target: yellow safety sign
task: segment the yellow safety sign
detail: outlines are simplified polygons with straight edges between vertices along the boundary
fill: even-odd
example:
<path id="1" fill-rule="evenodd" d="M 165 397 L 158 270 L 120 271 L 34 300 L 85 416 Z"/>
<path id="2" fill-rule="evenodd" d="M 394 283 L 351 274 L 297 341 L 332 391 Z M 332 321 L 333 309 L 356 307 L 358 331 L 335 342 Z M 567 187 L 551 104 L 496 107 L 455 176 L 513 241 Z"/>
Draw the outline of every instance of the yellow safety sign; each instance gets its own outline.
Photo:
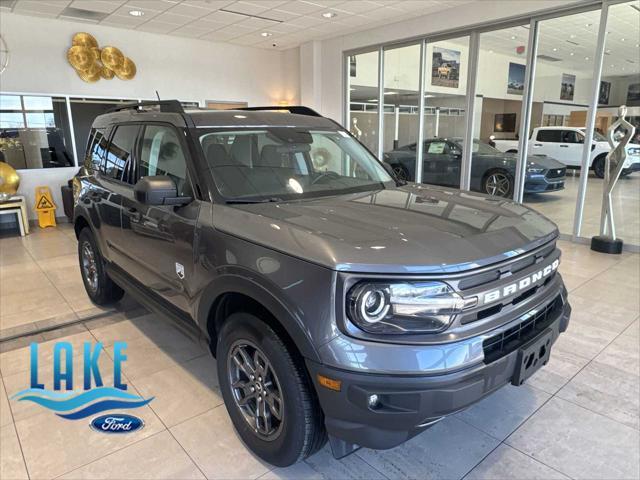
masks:
<path id="1" fill-rule="evenodd" d="M 53 201 L 50 189 L 46 186 L 40 186 L 35 188 L 35 199 L 36 197 L 35 210 L 38 215 L 39 227 L 44 228 L 50 226 L 56 226 L 55 213 L 56 207 Z"/>

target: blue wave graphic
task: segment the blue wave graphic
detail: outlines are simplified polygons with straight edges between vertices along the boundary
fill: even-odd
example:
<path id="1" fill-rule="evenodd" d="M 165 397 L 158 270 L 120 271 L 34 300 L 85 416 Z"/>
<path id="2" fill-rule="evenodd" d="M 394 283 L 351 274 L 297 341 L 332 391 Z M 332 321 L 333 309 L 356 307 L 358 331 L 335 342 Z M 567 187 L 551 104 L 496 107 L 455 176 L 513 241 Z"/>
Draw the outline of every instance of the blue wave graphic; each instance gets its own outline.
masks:
<path id="1" fill-rule="evenodd" d="M 57 413 L 57 415 L 63 418 L 73 420 L 85 418 L 87 417 L 106 410 L 138 408 L 147 404 L 155 398 L 153 397 L 148 399 L 135 402 L 128 402 L 116 400 L 107 400 L 98 402 L 76 412 L 69 414 L 63 414 Z"/>
<path id="2" fill-rule="evenodd" d="M 106 387 L 100 387 L 98 388 L 86 391 L 72 398 L 64 400 L 54 400 L 31 395 L 24 396 L 18 401 L 31 401 L 51 410 L 58 411 L 70 411 L 89 403 L 95 400 L 103 398 L 110 397 L 133 400 L 139 400 L 141 397 L 116 388 Z"/>
<path id="3" fill-rule="evenodd" d="M 20 391 L 11 397 L 13 399 L 26 394 L 36 394 L 43 397 L 54 398 L 67 398 L 77 393 L 72 391 L 68 392 L 58 391 L 52 391 L 43 389 L 35 388 L 31 388 Z"/>
<path id="4" fill-rule="evenodd" d="M 29 401 L 56 412 L 68 412 L 72 410 L 79 409 L 75 412 L 67 414 L 56 413 L 59 417 L 70 419 L 79 419 L 106 410 L 118 408 L 137 408 L 148 404 L 154 397 L 147 399 L 120 389 L 109 387 L 99 387 L 76 394 L 78 392 L 60 392 L 41 389 L 26 389 L 11 397 L 20 401 Z"/>

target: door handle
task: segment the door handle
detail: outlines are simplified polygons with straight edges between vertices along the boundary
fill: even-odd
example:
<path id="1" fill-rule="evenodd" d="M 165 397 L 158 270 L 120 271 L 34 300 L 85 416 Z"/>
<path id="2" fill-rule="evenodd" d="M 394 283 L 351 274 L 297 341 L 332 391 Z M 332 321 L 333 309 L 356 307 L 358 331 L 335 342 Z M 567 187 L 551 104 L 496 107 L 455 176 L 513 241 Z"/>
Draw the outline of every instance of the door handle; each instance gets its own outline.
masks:
<path id="1" fill-rule="evenodd" d="M 141 214 L 136 208 L 132 207 L 127 210 L 129 216 L 131 220 L 131 221 L 138 222 L 140 221 L 142 215 Z"/>
<path id="2" fill-rule="evenodd" d="M 563 148 L 568 148 L 568 145 L 564 144 L 561 144 L 560 147 Z"/>
<path id="3" fill-rule="evenodd" d="M 539 147 L 543 146 L 543 145 L 539 143 L 535 143 L 534 146 L 535 147 Z"/>

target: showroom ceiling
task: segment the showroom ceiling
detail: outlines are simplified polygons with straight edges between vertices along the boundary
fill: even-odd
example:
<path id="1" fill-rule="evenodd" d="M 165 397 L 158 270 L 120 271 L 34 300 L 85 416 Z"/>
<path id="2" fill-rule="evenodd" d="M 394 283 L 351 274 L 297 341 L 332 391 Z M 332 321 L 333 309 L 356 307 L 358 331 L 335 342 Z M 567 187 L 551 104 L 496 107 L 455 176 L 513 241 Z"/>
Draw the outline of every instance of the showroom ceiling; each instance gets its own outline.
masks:
<path id="1" fill-rule="evenodd" d="M 1 11 L 86 22 L 142 31 L 266 48 L 284 49 L 294 47 L 311 40 L 338 36 L 447 9 L 468 2 L 459 0 L 366 0 L 337 1 L 333 0 L 264 0 L 242 1 L 218 0 L 0 0 Z"/>

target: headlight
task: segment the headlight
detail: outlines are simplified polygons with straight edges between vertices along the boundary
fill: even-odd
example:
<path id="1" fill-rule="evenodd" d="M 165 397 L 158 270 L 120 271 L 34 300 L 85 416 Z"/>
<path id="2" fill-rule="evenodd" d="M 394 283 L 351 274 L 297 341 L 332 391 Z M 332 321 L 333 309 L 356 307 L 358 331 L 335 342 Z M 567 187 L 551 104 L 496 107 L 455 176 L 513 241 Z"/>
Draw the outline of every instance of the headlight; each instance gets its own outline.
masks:
<path id="1" fill-rule="evenodd" d="M 448 328 L 454 317 L 465 309 L 477 303 L 477 297 L 465 300 L 448 285 L 441 282 L 399 282 L 395 283 L 371 282 L 363 282 L 354 286 L 347 294 L 347 310 L 350 320 L 358 327 L 368 333 L 385 334 L 414 334 L 439 332 Z"/>
<path id="2" fill-rule="evenodd" d="M 544 170 L 544 168 L 542 167 L 530 167 L 526 170 L 530 173 L 542 173 Z"/>

